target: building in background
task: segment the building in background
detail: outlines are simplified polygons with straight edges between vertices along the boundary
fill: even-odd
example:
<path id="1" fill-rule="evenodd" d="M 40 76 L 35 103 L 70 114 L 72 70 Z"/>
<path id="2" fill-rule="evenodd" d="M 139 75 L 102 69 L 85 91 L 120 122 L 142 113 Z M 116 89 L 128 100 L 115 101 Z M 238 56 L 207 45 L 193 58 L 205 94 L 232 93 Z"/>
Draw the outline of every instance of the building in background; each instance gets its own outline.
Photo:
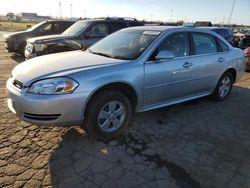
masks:
<path id="1" fill-rule="evenodd" d="M 39 22 L 47 20 L 49 20 L 52 18 L 48 16 L 40 16 L 36 14 L 38 13 L 31 13 L 21 12 L 23 13 L 16 14 L 16 19 L 17 21 L 26 22 Z"/>

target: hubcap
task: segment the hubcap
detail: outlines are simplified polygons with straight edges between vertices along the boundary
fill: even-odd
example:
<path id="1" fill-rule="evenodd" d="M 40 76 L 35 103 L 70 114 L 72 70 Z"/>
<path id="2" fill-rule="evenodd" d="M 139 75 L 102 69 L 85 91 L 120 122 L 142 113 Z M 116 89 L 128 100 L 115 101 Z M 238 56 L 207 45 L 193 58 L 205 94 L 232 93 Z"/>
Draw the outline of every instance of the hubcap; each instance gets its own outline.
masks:
<path id="1" fill-rule="evenodd" d="M 228 77 L 224 77 L 220 84 L 219 89 L 219 94 L 221 98 L 222 96 L 222 98 L 228 95 L 230 91 L 231 85 L 231 79 Z"/>
<path id="2" fill-rule="evenodd" d="M 100 129 L 104 132 L 111 132 L 116 130 L 121 127 L 124 122 L 126 115 L 125 108 L 123 104 L 121 102 L 117 101 L 110 101 L 103 106 L 98 115 L 98 125 Z"/>

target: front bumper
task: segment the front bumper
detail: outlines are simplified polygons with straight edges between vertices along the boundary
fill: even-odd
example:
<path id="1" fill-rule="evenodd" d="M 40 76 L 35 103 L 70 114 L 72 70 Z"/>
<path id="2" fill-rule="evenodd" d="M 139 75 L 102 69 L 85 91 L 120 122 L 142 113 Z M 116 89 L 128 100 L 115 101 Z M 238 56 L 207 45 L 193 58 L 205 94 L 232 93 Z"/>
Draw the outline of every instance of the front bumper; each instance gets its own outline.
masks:
<path id="1" fill-rule="evenodd" d="M 33 45 L 28 43 L 25 48 L 25 52 L 24 53 L 26 61 L 27 60 L 32 58 L 37 57 L 37 53 L 34 52 L 34 48 Z"/>
<path id="2" fill-rule="evenodd" d="M 31 53 L 29 50 L 25 49 L 25 54 L 24 52 L 25 56 L 26 61 L 27 60 L 38 56 L 37 55 L 36 53 Z"/>
<path id="3" fill-rule="evenodd" d="M 88 96 L 89 96 L 90 92 L 79 93 L 75 93 L 62 95 L 42 95 L 32 94 L 22 91 L 13 85 L 13 78 L 11 78 L 6 82 L 7 101 L 9 109 L 14 113 L 20 118 L 25 121 L 36 124 L 41 125 L 52 125 L 63 126 L 78 125 L 82 123 L 84 118 L 84 111 L 86 104 Z"/>

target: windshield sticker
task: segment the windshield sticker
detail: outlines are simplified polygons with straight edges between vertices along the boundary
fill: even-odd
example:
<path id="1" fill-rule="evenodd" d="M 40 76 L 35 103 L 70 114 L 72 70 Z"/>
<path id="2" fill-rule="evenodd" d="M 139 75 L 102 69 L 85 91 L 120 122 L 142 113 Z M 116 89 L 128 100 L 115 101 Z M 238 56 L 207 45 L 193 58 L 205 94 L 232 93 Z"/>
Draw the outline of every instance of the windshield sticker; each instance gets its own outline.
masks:
<path id="1" fill-rule="evenodd" d="M 156 31 L 145 31 L 141 34 L 148 35 L 158 35 L 162 32 Z"/>

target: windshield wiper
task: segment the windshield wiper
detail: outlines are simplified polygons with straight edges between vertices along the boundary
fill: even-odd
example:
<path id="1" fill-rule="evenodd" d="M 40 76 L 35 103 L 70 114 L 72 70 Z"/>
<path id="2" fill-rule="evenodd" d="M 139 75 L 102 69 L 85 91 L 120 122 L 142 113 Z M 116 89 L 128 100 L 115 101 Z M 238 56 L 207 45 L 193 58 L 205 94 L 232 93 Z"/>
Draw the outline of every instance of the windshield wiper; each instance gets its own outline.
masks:
<path id="1" fill-rule="evenodd" d="M 96 55 L 100 55 L 106 57 L 113 58 L 113 56 L 111 56 L 111 55 L 99 52 L 93 52 L 92 50 L 88 49 L 89 52 Z"/>

